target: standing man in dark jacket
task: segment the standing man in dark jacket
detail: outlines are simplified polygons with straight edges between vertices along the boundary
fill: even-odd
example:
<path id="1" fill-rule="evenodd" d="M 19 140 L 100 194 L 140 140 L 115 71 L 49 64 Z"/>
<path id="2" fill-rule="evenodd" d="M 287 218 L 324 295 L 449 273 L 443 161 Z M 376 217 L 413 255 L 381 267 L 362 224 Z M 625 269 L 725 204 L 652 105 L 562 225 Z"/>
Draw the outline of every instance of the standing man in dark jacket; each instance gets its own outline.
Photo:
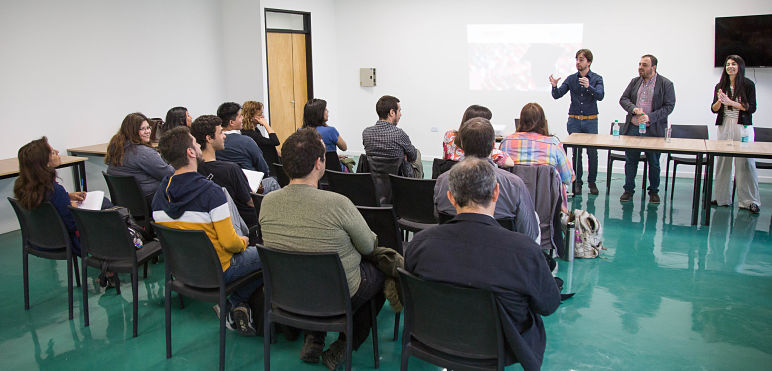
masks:
<path id="1" fill-rule="evenodd" d="M 673 111 L 675 104 L 675 93 L 673 83 L 663 76 L 657 73 L 657 58 L 652 55 L 648 54 L 641 57 L 638 69 L 639 77 L 633 78 L 620 98 L 620 104 L 627 113 L 625 123 L 619 132 L 624 135 L 637 136 L 664 137 L 668 124 L 667 117 Z M 619 199 L 623 202 L 630 201 L 635 191 L 635 180 L 641 150 L 626 150 L 624 194 Z M 649 188 L 650 202 L 656 204 L 660 202 L 658 191 L 660 180 L 660 151 L 644 151 L 646 156 L 649 169 Z M 645 134 L 639 134 L 639 128 L 640 124 L 645 124 Z"/>
<path id="2" fill-rule="evenodd" d="M 552 95 L 554 99 L 559 99 L 570 91 L 571 101 L 567 124 L 567 129 L 569 134 L 576 132 L 598 134 L 598 113 L 597 102 L 604 98 L 603 77 L 589 70 L 593 59 L 593 53 L 588 49 L 580 49 L 576 54 L 576 67 L 578 72 L 567 77 L 561 86 L 557 87 L 560 78 L 555 79 L 551 74 L 549 78 L 552 88 Z M 599 192 L 595 183 L 597 176 L 597 149 L 588 149 L 588 181 L 590 194 L 597 195 Z M 576 179 L 574 183 L 574 193 L 581 194 L 582 176 L 583 169 L 581 148 L 573 160 L 577 166 Z"/>
<path id="3" fill-rule="evenodd" d="M 553 313 L 560 304 L 559 290 L 549 269 L 539 246 L 529 237 L 521 233 L 510 231 L 500 226 L 493 217 L 499 192 L 494 166 L 488 160 L 469 156 L 449 171 L 449 190 L 446 195 L 459 213 L 450 222 L 427 229 L 417 234 L 406 250 L 405 262 L 407 271 L 425 279 L 490 290 L 494 293 L 501 308 L 501 322 L 509 348 L 506 353 L 505 364 L 520 362 L 526 370 L 538 369 L 541 365 L 546 343 L 546 336 L 541 316 Z"/>

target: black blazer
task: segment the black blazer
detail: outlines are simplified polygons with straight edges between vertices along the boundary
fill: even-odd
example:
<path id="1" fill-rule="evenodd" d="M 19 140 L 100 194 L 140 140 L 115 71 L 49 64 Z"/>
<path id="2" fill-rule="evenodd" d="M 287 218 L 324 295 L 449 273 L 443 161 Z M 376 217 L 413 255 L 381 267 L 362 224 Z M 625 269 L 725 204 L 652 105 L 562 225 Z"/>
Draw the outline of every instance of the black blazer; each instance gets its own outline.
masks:
<path id="1" fill-rule="evenodd" d="M 510 350 L 507 354 L 506 364 L 513 363 L 517 359 L 526 370 L 537 369 L 541 366 L 546 342 L 546 336 L 541 316 L 553 313 L 560 305 L 560 293 L 540 248 L 530 237 L 501 227 L 490 215 L 464 213 L 457 216 L 447 223 L 429 228 L 415 235 L 406 251 L 405 266 L 408 271 L 424 279 L 445 282 L 464 286 L 491 290 L 495 295 L 501 311 L 501 322 Z"/>
<path id="2" fill-rule="evenodd" d="M 755 85 L 753 81 L 747 78 L 744 78 L 744 86 L 745 94 L 747 98 L 747 102 L 738 102 L 746 104 L 746 111 L 740 110 L 738 112 L 738 119 L 737 124 L 742 125 L 752 125 L 752 114 L 755 113 L 757 107 Z M 722 104 L 717 113 L 715 125 L 722 125 L 723 121 L 724 105 Z M 718 100 L 717 94 L 719 87 L 718 83 L 714 88 L 713 97 L 713 101 L 711 105 L 716 103 Z"/>
<path id="3" fill-rule="evenodd" d="M 657 137 L 664 137 L 668 122 L 667 117 L 673 111 L 675 104 L 675 93 L 673 84 L 670 80 L 659 74 L 657 74 L 652 100 L 652 112 L 648 115 L 650 120 L 651 125 L 647 128 L 646 136 Z M 632 79 L 623 93 L 619 102 L 623 109 L 628 112 L 624 125 L 619 133 L 628 134 L 629 130 L 637 126 L 632 125 L 633 109 L 636 108 L 637 92 L 643 80 L 640 76 Z"/>

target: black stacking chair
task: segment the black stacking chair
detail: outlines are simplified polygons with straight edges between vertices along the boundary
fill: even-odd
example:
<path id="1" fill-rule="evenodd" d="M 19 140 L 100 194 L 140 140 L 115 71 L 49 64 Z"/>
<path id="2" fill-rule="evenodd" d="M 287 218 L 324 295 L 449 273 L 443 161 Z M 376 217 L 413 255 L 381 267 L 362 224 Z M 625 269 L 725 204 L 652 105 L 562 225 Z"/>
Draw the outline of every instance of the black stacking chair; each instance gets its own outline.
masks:
<path id="1" fill-rule="evenodd" d="M 271 323 L 279 323 L 308 330 L 345 332 L 346 336 L 346 370 L 350 371 L 352 362 L 353 321 L 353 313 L 346 276 L 337 253 L 315 253 L 282 251 L 258 245 L 258 251 L 263 267 L 265 287 L 264 354 L 264 370 L 270 370 Z M 374 360 L 374 367 L 379 368 L 379 358 L 377 332 L 376 310 L 370 302 Z"/>
<path id="2" fill-rule="evenodd" d="M 148 232 L 147 236 L 152 237 L 153 235 L 150 225 L 152 221 L 152 210 L 134 177 L 130 176 L 122 176 L 110 175 L 103 171 L 102 173 L 105 179 L 110 195 L 110 199 L 113 205 L 127 208 L 134 220 Z"/>
<path id="3" fill-rule="evenodd" d="M 436 365 L 449 369 L 489 369 L 504 370 L 505 356 L 504 336 L 499 318 L 499 312 L 494 295 L 489 291 L 480 289 L 461 287 L 445 283 L 423 280 L 399 268 L 400 280 L 405 308 L 405 323 L 403 331 L 401 370 L 406 370 L 409 357 L 414 356 Z"/>
<path id="4" fill-rule="evenodd" d="M 708 139 L 708 125 L 679 125 L 671 124 L 671 138 Z M 668 152 L 666 163 L 665 193 L 668 189 L 668 180 L 670 173 L 670 162 L 673 161 L 672 182 L 670 188 L 671 189 L 670 198 L 672 203 L 674 192 L 674 184 L 676 180 L 676 170 L 678 165 L 680 164 L 696 166 L 696 155 L 689 156 L 679 155 L 673 155 Z M 701 164 L 707 168 L 707 163 Z M 695 167 L 695 177 L 697 172 Z"/>
<path id="5" fill-rule="evenodd" d="M 514 217 L 509 217 L 505 218 L 500 218 L 495 220 L 503 227 L 511 231 L 515 231 L 515 221 Z M 445 224 L 456 216 L 443 212 L 438 212 L 438 220 L 439 224 Z"/>
<path id="6" fill-rule="evenodd" d="M 408 232 L 418 232 L 424 229 L 437 224 L 437 221 L 434 215 L 434 187 L 436 183 L 436 179 L 419 179 L 390 175 L 392 202 L 397 219 L 398 224 L 403 231 L 403 237 L 406 241 Z"/>
<path id="7" fill-rule="evenodd" d="M 447 160 L 435 158 L 433 161 L 432 170 L 432 179 L 436 179 L 443 173 L 449 170 L 454 165 L 459 162 L 454 160 Z"/>
<path id="8" fill-rule="evenodd" d="M 171 333 L 171 292 L 175 291 L 182 295 L 198 300 L 217 303 L 221 309 L 220 322 L 219 369 L 224 371 L 225 353 L 225 323 L 227 315 L 224 311 L 226 307 L 226 297 L 239 287 L 260 277 L 262 271 L 256 271 L 228 284 L 225 283 L 221 263 L 211 242 L 203 230 L 180 230 L 170 228 L 153 223 L 160 240 L 165 259 L 165 312 L 166 356 L 170 359 L 172 354 Z"/>
<path id="9" fill-rule="evenodd" d="M 378 241 L 378 245 L 392 249 L 398 252 L 399 254 L 404 255 L 403 242 L 400 237 L 399 228 L 396 221 L 396 216 L 391 206 L 383 207 L 375 207 L 357 206 L 357 208 L 367 223 L 370 230 L 377 234 Z M 396 341 L 399 333 L 400 312 L 395 313 L 395 323 L 393 340 Z"/>
<path id="10" fill-rule="evenodd" d="M 607 177 L 606 181 L 607 185 L 607 193 L 611 192 L 610 191 L 610 186 L 613 162 L 616 161 L 626 161 L 625 152 L 621 151 L 608 150 L 607 163 Z M 642 191 L 645 195 L 648 178 L 647 176 L 648 172 L 647 160 L 645 154 L 646 153 L 641 153 L 639 160 L 644 165 L 643 170 L 643 177 L 642 181 L 643 185 Z M 612 122 L 610 126 L 610 134 L 613 134 L 613 127 L 614 123 Z"/>
<path id="11" fill-rule="evenodd" d="M 374 207 L 379 205 L 374 182 L 371 173 L 346 173 L 338 171 L 328 170 L 326 172 L 327 180 L 331 191 L 341 194 L 349 198 L 356 206 L 369 206 Z"/>
<path id="12" fill-rule="evenodd" d="M 8 197 L 18 219 L 22 235 L 22 258 L 24 302 L 24 309 L 29 311 L 29 280 L 28 257 L 30 255 L 53 260 L 66 260 L 67 266 L 67 281 L 69 320 L 73 320 L 73 271 L 77 286 L 81 286 L 77 258 L 72 252 L 72 244 L 69 234 L 56 209 L 50 202 L 44 202 L 36 208 L 28 210 L 21 206 L 16 199 Z"/>
<path id="13" fill-rule="evenodd" d="M 260 211 L 263 198 L 264 198 L 264 194 L 257 194 L 250 191 L 250 196 L 252 200 L 258 219 L 259 220 Z M 250 228 L 250 243 L 252 242 L 251 238 L 254 236 L 259 243 L 262 243 L 262 236 L 261 229 L 259 223 L 258 224 Z"/>
<path id="14" fill-rule="evenodd" d="M 278 163 L 274 163 L 272 164 L 273 168 L 272 171 L 275 176 L 276 176 L 277 180 L 277 181 L 282 188 L 289 184 L 290 180 L 289 178 L 284 171 L 283 166 L 283 165 Z"/>
<path id="15" fill-rule="evenodd" d="M 772 128 L 758 127 L 754 127 L 754 142 L 772 142 Z M 755 160 L 755 164 L 757 169 L 772 169 L 772 162 Z"/>
<path id="16" fill-rule="evenodd" d="M 160 254 L 162 246 L 156 241 L 147 241 L 141 249 L 137 249 L 128 231 L 127 226 L 117 210 L 89 210 L 70 207 L 70 211 L 73 215 L 80 235 L 82 264 L 82 276 L 87 278 L 87 266 L 98 268 L 104 272 L 108 271 L 116 273 L 130 273 L 133 302 L 133 337 L 137 337 L 138 319 L 138 265 L 144 265 L 144 278 L 147 278 L 148 261 Z M 89 327 L 88 284 L 88 280 L 83 280 L 82 291 L 84 325 Z M 116 292 L 120 296 L 120 287 L 116 286 Z"/>
<path id="17" fill-rule="evenodd" d="M 337 151 L 326 151 L 325 156 L 325 165 L 327 170 L 331 170 L 340 172 L 342 169 L 340 159 L 338 155 Z"/>
<path id="18" fill-rule="evenodd" d="M 378 205 L 384 205 L 391 204 L 391 188 L 389 175 L 404 175 L 401 170 L 404 158 L 392 158 L 373 156 L 368 156 L 363 153 L 360 157 L 356 173 L 370 172 L 372 176 L 378 198 Z"/>

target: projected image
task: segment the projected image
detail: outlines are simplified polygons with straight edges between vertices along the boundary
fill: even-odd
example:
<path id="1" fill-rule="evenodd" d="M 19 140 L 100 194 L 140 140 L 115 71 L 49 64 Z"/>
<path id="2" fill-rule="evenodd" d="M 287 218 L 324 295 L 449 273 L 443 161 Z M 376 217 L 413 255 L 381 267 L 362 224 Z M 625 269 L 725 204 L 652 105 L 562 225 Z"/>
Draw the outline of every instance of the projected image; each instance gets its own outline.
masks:
<path id="1" fill-rule="evenodd" d="M 576 72 L 575 63 L 575 53 L 582 45 L 583 24 L 552 24 L 490 25 L 477 24 L 479 25 L 467 25 L 467 33 L 469 68 L 469 90 L 508 91 L 538 91 L 549 90 L 550 86 L 548 77 L 551 73 L 556 77 L 563 77 Z"/>

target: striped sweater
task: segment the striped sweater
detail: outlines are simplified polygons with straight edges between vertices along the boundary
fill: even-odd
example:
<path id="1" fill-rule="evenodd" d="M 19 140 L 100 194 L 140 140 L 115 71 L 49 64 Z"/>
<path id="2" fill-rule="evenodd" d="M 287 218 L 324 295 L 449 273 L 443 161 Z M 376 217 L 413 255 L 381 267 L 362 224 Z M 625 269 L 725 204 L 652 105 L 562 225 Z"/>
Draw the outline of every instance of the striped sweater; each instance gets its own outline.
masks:
<path id="1" fill-rule="evenodd" d="M 172 228 L 188 230 L 204 230 L 209 237 L 218 255 L 223 271 L 227 270 L 230 266 L 230 261 L 233 254 L 243 252 L 246 248 L 246 243 L 236 233 L 231 223 L 229 208 L 223 191 L 215 184 L 196 172 L 188 172 L 164 178 L 152 201 L 153 217 L 156 223 Z"/>

